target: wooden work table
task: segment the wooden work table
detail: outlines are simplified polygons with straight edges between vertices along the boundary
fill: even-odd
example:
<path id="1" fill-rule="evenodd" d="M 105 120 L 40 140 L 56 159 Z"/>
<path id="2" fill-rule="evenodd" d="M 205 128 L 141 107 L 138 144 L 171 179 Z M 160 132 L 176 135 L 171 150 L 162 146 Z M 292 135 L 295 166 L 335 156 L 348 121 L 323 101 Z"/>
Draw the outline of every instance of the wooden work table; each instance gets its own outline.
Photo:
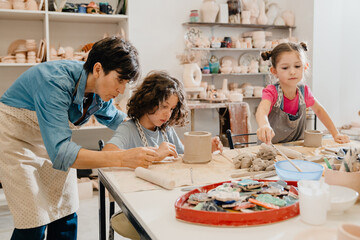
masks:
<path id="1" fill-rule="evenodd" d="M 360 224 L 360 205 L 359 201 L 348 211 L 342 215 L 330 215 L 324 225 L 318 226 L 309 225 L 301 221 L 299 216 L 280 222 L 261 226 L 241 227 L 218 227 L 194 224 L 182 221 L 176 219 L 174 205 L 176 200 L 186 192 L 182 191 L 184 185 L 179 186 L 172 190 L 166 190 L 154 185 L 153 189 L 131 191 L 126 186 L 137 185 L 137 181 L 142 181 L 144 180 L 129 177 L 133 172 L 120 169 L 99 169 L 100 191 L 100 239 L 104 239 L 106 230 L 105 223 L 105 187 L 120 206 L 126 215 L 140 233 L 143 239 L 175 240 L 194 239 L 199 239 L 216 240 L 220 239 L 287 240 L 298 239 L 297 236 L 304 231 L 314 230 L 321 230 L 335 233 L 338 226 L 342 223 L 354 223 Z M 317 155 L 324 147 L 315 149 L 302 147 L 301 142 L 297 142 L 290 147 L 308 155 Z M 360 142 L 355 142 L 345 145 L 336 144 L 331 140 L 324 140 L 323 143 L 328 147 L 351 146 L 360 146 Z M 237 150 L 228 150 L 231 152 L 225 152 L 228 156 L 237 151 L 245 151 L 256 152 L 260 146 L 256 146 Z M 221 161 L 219 155 L 210 162 L 217 162 L 225 167 L 232 162 L 225 159 Z M 208 175 L 212 176 L 214 182 L 221 182 L 218 180 L 225 177 L 220 170 L 218 175 L 212 172 Z M 194 185 L 200 185 L 204 183 L 195 181 Z M 206 168 L 206 163 L 200 167 Z M 230 180 L 230 177 L 228 177 L 224 180 Z M 188 181 L 186 185 L 192 184 Z M 279 155 L 277 158 L 282 159 Z"/>

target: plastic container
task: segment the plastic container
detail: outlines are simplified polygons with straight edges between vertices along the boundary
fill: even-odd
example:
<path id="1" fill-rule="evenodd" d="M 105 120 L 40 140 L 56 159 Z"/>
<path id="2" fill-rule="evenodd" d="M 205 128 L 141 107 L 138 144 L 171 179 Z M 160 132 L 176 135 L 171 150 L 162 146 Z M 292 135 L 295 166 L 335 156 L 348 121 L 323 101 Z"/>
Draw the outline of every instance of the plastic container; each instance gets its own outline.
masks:
<path id="1" fill-rule="evenodd" d="M 303 171 L 301 172 L 297 171 L 295 167 L 289 162 L 286 160 L 283 161 L 275 162 L 275 166 L 276 172 L 280 179 L 285 180 L 295 181 L 304 180 L 319 180 L 321 177 L 324 170 L 323 166 L 317 163 L 301 160 L 291 160 Z"/>

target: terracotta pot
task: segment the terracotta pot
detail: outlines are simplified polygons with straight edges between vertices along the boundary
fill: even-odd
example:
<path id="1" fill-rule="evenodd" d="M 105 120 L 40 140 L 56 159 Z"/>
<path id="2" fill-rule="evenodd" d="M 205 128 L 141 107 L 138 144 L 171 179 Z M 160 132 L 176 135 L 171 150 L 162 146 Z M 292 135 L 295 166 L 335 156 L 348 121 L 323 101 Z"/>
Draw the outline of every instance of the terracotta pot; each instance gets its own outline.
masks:
<path id="1" fill-rule="evenodd" d="M 325 182 L 329 184 L 330 185 L 337 185 L 347 187 L 352 189 L 356 191 L 360 194 L 360 171 L 356 172 L 348 172 L 333 170 L 329 169 L 325 169 L 324 178 L 325 178 Z M 341 167 L 339 166 L 341 165 L 336 165 L 337 168 Z"/>
<path id="2" fill-rule="evenodd" d="M 206 163 L 210 161 L 211 161 L 212 157 L 211 148 L 211 134 L 210 132 L 200 131 L 191 131 L 193 132 L 188 132 L 184 133 L 184 154 L 183 159 L 184 163 Z"/>

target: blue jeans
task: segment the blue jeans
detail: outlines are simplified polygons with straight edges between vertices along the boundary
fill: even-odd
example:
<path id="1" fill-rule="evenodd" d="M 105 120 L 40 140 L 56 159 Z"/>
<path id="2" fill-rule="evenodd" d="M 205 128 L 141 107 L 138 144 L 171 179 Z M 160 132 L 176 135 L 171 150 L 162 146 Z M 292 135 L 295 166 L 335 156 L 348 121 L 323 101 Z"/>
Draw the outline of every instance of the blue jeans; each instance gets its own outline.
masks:
<path id="1" fill-rule="evenodd" d="M 12 235 L 11 240 L 43 240 L 45 236 L 45 231 L 47 226 L 47 240 L 77 240 L 77 215 L 78 214 L 74 213 L 67 216 L 50 223 L 46 225 L 34 228 L 26 229 L 17 229 L 15 228 Z"/>

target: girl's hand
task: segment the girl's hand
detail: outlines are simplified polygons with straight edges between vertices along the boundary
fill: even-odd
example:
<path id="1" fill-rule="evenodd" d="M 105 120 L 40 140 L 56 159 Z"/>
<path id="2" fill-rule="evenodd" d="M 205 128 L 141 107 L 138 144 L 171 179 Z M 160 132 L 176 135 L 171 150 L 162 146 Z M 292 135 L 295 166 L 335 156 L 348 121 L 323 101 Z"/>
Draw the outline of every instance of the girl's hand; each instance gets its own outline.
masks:
<path id="1" fill-rule="evenodd" d="M 178 156 L 175 145 L 167 142 L 162 142 L 159 147 L 156 151 L 158 154 L 158 159 L 157 157 L 156 161 L 160 161 L 167 157 L 174 156 L 172 157 L 177 158 Z"/>
<path id="2" fill-rule="evenodd" d="M 257 129 L 257 136 L 259 140 L 267 144 L 271 144 L 271 141 L 275 134 L 272 128 L 268 125 L 265 125 Z"/>
<path id="3" fill-rule="evenodd" d="M 211 140 L 212 146 L 212 152 L 219 150 L 221 153 L 223 150 L 223 145 L 220 140 L 218 136 L 215 136 L 217 137 L 213 137 Z"/>
<path id="4" fill-rule="evenodd" d="M 335 142 L 339 143 L 341 144 L 350 142 L 350 140 L 348 136 L 346 135 L 340 134 L 340 133 L 338 134 L 333 137 Z"/>

